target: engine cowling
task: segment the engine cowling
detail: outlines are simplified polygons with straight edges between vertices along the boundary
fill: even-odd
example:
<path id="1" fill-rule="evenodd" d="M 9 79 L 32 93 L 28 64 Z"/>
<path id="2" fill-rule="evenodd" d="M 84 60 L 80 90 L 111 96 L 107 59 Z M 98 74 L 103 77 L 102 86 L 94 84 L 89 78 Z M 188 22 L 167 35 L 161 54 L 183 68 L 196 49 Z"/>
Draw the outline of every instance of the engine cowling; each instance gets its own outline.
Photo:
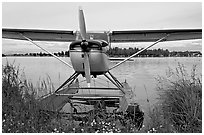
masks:
<path id="1" fill-rule="evenodd" d="M 87 52 L 89 57 L 90 69 L 91 75 L 99 75 L 104 73 L 108 71 L 109 69 L 109 59 L 106 53 L 106 52 L 108 49 L 108 43 L 105 41 L 92 40 L 88 40 L 83 43 L 82 41 L 75 41 L 71 43 L 69 49 L 70 47 L 69 53 L 70 51 L 70 57 L 73 67 L 75 71 L 81 73 L 83 76 L 84 74 L 84 51 L 86 51 Z"/>

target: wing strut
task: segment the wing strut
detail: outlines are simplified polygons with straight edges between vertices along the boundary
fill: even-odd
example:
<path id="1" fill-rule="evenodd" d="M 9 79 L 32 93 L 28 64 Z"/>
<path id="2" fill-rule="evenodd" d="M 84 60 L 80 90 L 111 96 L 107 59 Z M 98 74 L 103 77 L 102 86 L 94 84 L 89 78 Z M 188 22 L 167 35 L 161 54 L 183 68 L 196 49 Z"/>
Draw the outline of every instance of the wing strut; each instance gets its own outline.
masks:
<path id="1" fill-rule="evenodd" d="M 167 34 L 167 35 L 161 38 L 152 44 L 141 50 L 137 52 L 129 57 L 118 63 L 109 69 L 110 70 L 111 70 L 117 67 L 125 62 L 135 56 L 146 50 L 151 47 L 155 45 L 169 36 L 171 34 Z"/>
<path id="2" fill-rule="evenodd" d="M 21 36 L 30 42 L 35 45 L 39 48 L 43 50 L 51 55 L 55 58 L 62 62 L 63 63 L 71 68 L 73 68 L 71 65 L 66 62 L 55 55 L 49 51 L 43 48 L 34 42 L 32 40 L 21 33 L 19 33 Z"/>

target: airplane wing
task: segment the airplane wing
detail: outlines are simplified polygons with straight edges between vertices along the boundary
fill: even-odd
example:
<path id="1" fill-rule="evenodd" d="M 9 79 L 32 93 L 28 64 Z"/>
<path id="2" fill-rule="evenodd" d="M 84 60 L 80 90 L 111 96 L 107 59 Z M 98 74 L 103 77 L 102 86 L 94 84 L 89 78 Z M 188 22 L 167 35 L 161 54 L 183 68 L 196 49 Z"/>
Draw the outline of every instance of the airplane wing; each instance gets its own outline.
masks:
<path id="1" fill-rule="evenodd" d="M 76 39 L 76 35 L 73 31 L 69 31 L 53 30 L 47 30 L 29 29 L 11 29 L 3 28 L 2 31 L 2 38 L 14 39 L 21 40 L 27 40 L 20 35 L 22 34 L 27 37 L 34 41 L 58 41 L 65 42 L 74 41 Z"/>
<path id="2" fill-rule="evenodd" d="M 114 43 L 119 42 L 154 42 L 165 36 L 169 34 L 169 36 L 165 39 L 160 42 L 165 41 L 183 40 L 198 39 L 202 39 L 202 29 L 170 29 L 168 30 L 136 30 L 122 31 L 118 31 L 106 32 L 108 31 L 100 32 L 87 32 L 87 38 L 100 39 L 105 40 L 105 41 Z M 76 40 L 78 35 L 78 39 L 82 39 L 80 38 L 82 37 L 73 31 L 55 30 L 50 30 L 30 29 L 17 29 L 3 28 L 2 31 L 2 38 L 25 40 L 21 35 L 22 34 L 27 37 L 33 40 L 34 41 L 53 41 L 70 42 Z"/>
<path id="3" fill-rule="evenodd" d="M 202 29 L 169 29 L 165 30 L 142 30 L 124 31 L 112 31 L 111 36 L 111 42 L 147 42 L 154 42 L 158 40 L 167 35 L 169 35 L 168 37 L 161 41 L 168 41 L 183 40 L 198 39 L 202 39 Z"/>
<path id="4" fill-rule="evenodd" d="M 118 63 L 109 69 L 109 70 L 113 69 L 117 67 L 128 60 L 135 56 L 160 42 L 167 41 L 183 40 L 198 39 L 202 39 L 202 29 L 172 29 L 170 30 L 152 30 L 134 31 L 113 31 L 111 35 L 111 42 L 154 42 L 154 43 L 133 54 L 127 58 L 126 58 L 122 61 Z"/>
<path id="5" fill-rule="evenodd" d="M 17 29 L 3 28 L 2 31 L 2 38 L 13 39 L 22 40 L 26 40 L 25 38 L 20 35 L 22 34 L 27 37 L 33 40 L 34 41 L 50 41 L 69 42 L 73 41 L 77 39 L 82 39 L 80 33 L 79 35 L 78 31 L 76 32 L 72 31 L 56 30 L 49 30 L 31 29 Z M 88 39 L 92 38 L 98 40 L 104 40 L 108 42 L 108 33 L 105 31 L 102 31 L 98 32 L 87 32 L 87 39 Z"/>

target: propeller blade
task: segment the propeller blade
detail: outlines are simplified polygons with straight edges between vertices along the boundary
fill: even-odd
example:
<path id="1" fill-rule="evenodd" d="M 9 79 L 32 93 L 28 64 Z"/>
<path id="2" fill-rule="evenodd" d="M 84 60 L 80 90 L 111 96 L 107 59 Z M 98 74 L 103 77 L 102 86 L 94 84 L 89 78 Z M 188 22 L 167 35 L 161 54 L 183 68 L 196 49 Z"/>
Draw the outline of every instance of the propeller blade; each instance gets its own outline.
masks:
<path id="1" fill-rule="evenodd" d="M 90 87 L 91 79 L 90 66 L 88 53 L 86 51 L 84 54 L 84 63 L 85 71 L 85 75 L 88 87 Z"/>
<path id="2" fill-rule="evenodd" d="M 79 22 L 80 32 L 82 39 L 82 40 L 86 40 L 86 28 L 84 15 L 83 11 L 81 7 L 79 7 Z"/>

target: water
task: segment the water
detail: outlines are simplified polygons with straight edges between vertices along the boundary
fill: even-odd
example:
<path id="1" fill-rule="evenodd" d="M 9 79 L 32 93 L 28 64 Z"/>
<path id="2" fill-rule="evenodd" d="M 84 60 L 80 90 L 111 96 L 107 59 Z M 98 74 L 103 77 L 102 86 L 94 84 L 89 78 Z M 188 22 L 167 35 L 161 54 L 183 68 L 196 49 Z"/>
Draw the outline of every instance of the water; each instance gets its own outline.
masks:
<path id="1" fill-rule="evenodd" d="M 155 78 L 159 76 L 166 76 L 166 71 L 170 68 L 175 69 L 178 65 L 178 63 L 184 64 L 188 72 L 190 72 L 193 66 L 193 65 L 197 65 L 197 73 L 201 75 L 202 71 L 202 57 L 177 57 L 175 58 L 171 57 L 168 58 L 135 58 L 134 61 L 129 61 L 114 69 L 110 71 L 119 81 L 123 82 L 126 80 L 133 89 L 136 96 L 136 100 L 141 106 L 143 110 L 147 110 L 147 94 L 149 98 L 151 104 L 156 102 L 156 98 L 158 94 L 157 95 L 156 88 L 157 83 Z M 16 65 L 19 65 L 21 69 L 25 72 L 26 78 L 30 81 L 35 85 L 40 80 L 46 79 L 48 75 L 51 79 L 55 87 L 56 88 L 65 81 L 68 77 L 74 73 L 74 70 L 68 67 L 57 60 L 51 57 L 10 57 L 6 58 L 4 57 L 2 62 L 4 66 L 7 61 Z M 61 58 L 64 60 L 71 64 L 70 59 L 68 58 Z M 113 62 L 112 61 L 110 67 L 111 67 L 118 62 Z"/>

